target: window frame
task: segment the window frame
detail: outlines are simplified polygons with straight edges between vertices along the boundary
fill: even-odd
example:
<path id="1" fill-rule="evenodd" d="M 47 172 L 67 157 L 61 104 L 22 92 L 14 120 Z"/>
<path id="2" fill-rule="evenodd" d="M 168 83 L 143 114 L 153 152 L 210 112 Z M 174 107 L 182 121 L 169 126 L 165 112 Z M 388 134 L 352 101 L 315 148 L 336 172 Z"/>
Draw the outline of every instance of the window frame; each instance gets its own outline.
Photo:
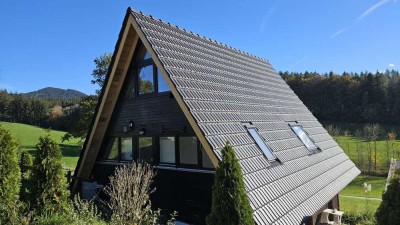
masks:
<path id="1" fill-rule="evenodd" d="M 279 162 L 278 158 L 276 156 L 271 149 L 267 144 L 265 141 L 265 139 L 259 134 L 258 129 L 258 128 L 252 125 L 245 125 L 246 128 L 248 133 L 250 136 L 254 141 L 258 148 L 262 151 L 264 156 L 270 163 L 278 161 Z M 254 130 L 256 132 L 253 134 L 258 135 L 255 137 L 250 131 L 250 130 Z M 270 155 L 271 157 L 271 158 L 267 156 Z M 260 141 L 256 140 L 259 139 Z M 267 155 L 266 153 L 267 151 Z"/>
<path id="2" fill-rule="evenodd" d="M 168 86 L 168 82 L 165 82 L 170 90 L 159 92 L 158 68 L 154 61 L 151 57 L 151 54 L 147 50 L 143 44 L 139 48 L 138 52 L 132 59 L 130 71 L 132 71 L 127 73 L 132 75 L 128 81 L 127 88 L 128 92 L 126 95 L 127 98 L 140 97 L 144 96 L 148 96 L 166 93 L 170 93 L 171 91 L 170 87 Z M 153 69 L 152 73 L 153 79 L 153 92 L 149 93 L 139 94 L 139 70 L 144 67 L 152 65 Z M 150 58 L 144 59 L 146 53 L 149 53 Z M 162 74 L 160 70 L 160 76 L 164 78 Z M 135 90 L 132 92 L 132 88 Z"/>
<path id="3" fill-rule="evenodd" d="M 201 149 L 202 147 L 199 138 L 194 134 L 183 134 L 169 133 L 165 133 L 160 135 L 141 135 L 127 136 L 123 135 L 119 136 L 110 136 L 108 141 L 114 138 L 116 139 L 118 148 L 118 155 L 117 159 L 104 159 L 103 155 L 98 158 L 97 162 L 110 163 L 128 163 L 132 161 L 139 161 L 139 138 L 149 137 L 152 138 L 152 151 L 153 161 L 150 163 L 155 166 L 169 167 L 179 169 L 194 169 L 211 171 L 215 170 L 214 166 L 209 168 L 210 167 L 203 167 L 203 154 Z M 186 164 L 180 162 L 180 137 L 196 137 L 196 144 L 197 164 Z M 175 141 L 175 163 L 171 163 L 161 162 L 161 147 L 160 138 L 162 137 L 174 137 Z M 121 142 L 122 138 L 132 138 L 132 160 L 122 160 L 122 144 Z M 207 153 L 205 150 L 204 153 L 208 157 Z"/>
<path id="4" fill-rule="evenodd" d="M 295 124 L 289 124 L 289 125 L 291 129 L 295 134 L 297 137 L 310 152 L 311 153 L 315 153 L 321 149 L 315 144 L 315 142 L 310 136 L 303 128 L 304 127 L 297 123 Z M 295 130 L 294 127 L 299 127 L 300 129 L 306 136 L 315 147 L 316 148 L 309 148 L 305 142 L 299 135 Z"/>

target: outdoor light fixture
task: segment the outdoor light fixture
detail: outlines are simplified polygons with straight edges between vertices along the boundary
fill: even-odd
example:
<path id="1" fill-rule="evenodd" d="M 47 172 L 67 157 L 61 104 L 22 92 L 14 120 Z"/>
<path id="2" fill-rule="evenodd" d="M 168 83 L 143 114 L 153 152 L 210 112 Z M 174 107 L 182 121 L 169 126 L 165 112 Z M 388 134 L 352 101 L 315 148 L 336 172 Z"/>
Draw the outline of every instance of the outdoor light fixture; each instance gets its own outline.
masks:
<path id="1" fill-rule="evenodd" d="M 131 120 L 128 124 L 128 126 L 124 126 L 123 128 L 123 132 L 126 133 L 129 131 L 135 130 L 134 129 L 135 125 L 133 121 Z"/>
<path id="2" fill-rule="evenodd" d="M 129 126 L 130 130 L 133 130 L 135 125 L 133 121 L 132 120 L 129 122 Z"/>
<path id="3" fill-rule="evenodd" d="M 145 128 L 141 128 L 139 131 L 139 135 L 144 135 L 146 131 L 146 129 Z"/>

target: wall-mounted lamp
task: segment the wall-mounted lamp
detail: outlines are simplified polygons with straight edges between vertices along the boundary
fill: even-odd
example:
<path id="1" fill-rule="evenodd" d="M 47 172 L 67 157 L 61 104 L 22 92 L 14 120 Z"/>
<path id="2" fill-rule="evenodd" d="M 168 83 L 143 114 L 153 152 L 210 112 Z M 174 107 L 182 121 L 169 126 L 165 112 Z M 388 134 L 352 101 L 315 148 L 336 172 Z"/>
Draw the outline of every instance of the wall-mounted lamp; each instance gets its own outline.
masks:
<path id="1" fill-rule="evenodd" d="M 135 124 L 132 120 L 129 122 L 129 126 L 130 130 L 133 130 L 135 128 Z"/>
<path id="2" fill-rule="evenodd" d="M 139 135 L 144 135 L 146 133 L 146 129 L 145 128 L 141 128 L 139 131 Z"/>
<path id="3" fill-rule="evenodd" d="M 129 131 L 130 131 L 134 130 L 135 126 L 134 122 L 131 120 L 128 124 L 128 126 L 124 126 L 123 128 L 123 132 L 126 133 Z"/>

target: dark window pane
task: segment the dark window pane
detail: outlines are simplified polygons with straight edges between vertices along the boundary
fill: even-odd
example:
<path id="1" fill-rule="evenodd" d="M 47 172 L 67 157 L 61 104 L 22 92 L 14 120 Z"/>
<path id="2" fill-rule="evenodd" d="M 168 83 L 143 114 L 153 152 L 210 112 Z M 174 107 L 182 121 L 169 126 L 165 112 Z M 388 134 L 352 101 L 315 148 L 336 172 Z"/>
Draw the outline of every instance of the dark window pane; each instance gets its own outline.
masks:
<path id="1" fill-rule="evenodd" d="M 139 94 L 153 93 L 154 91 L 153 69 L 153 66 L 151 65 L 147 65 L 149 66 L 146 66 L 139 68 L 139 77 L 138 75 L 139 81 Z"/>
<path id="2" fill-rule="evenodd" d="M 309 150 L 316 150 L 317 148 L 317 147 L 305 132 L 302 128 L 301 126 L 291 126 L 292 129 L 301 140 L 304 144 Z"/>
<path id="3" fill-rule="evenodd" d="M 201 146 L 202 158 L 202 167 L 205 168 L 214 168 L 214 167 L 211 160 L 210 159 L 205 150 L 203 147 L 204 146 Z"/>
<path id="4" fill-rule="evenodd" d="M 150 163 L 153 161 L 153 150 L 152 141 L 152 137 L 139 137 L 139 152 L 138 150 L 139 156 L 139 161 L 142 161 Z"/>
<path id="5" fill-rule="evenodd" d="M 180 159 L 180 163 L 185 164 L 191 164 L 196 165 L 198 164 L 197 149 L 197 137 L 193 137 L 180 137 L 179 140 L 180 147 L 179 149 Z"/>
<path id="6" fill-rule="evenodd" d="M 158 84 L 158 92 L 163 92 L 170 91 L 170 89 L 168 85 L 164 79 L 163 76 L 159 70 L 157 68 Z"/>
<path id="7" fill-rule="evenodd" d="M 121 138 L 121 160 L 132 160 L 132 138 L 130 137 L 126 138 Z"/>
<path id="8" fill-rule="evenodd" d="M 260 148 L 263 152 L 265 156 L 266 156 L 268 160 L 272 161 L 276 160 L 276 158 L 272 153 L 271 151 L 265 143 L 264 141 L 258 133 L 256 129 L 254 128 L 248 128 L 248 130 L 250 134 L 256 143 Z"/>
<path id="9" fill-rule="evenodd" d="M 110 138 L 110 139 L 106 147 L 104 157 L 103 155 L 103 159 L 110 160 L 118 160 L 118 138 Z"/>
<path id="10" fill-rule="evenodd" d="M 160 163 L 164 163 L 175 164 L 175 137 L 160 137 Z"/>

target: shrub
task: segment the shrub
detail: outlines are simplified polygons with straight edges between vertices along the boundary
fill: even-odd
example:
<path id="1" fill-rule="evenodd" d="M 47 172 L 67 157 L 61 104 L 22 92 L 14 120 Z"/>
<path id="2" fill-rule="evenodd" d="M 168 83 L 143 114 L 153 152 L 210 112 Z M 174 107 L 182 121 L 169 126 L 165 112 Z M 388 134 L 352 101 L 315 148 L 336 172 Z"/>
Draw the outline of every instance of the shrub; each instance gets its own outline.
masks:
<path id="1" fill-rule="evenodd" d="M 116 168 L 114 175 L 110 177 L 110 184 L 105 188 L 105 192 L 110 198 L 108 205 L 112 212 L 110 224 L 126 225 L 130 224 L 143 225 L 155 225 L 160 223 L 161 211 L 159 210 L 154 211 L 151 209 L 150 194 L 156 190 L 151 188 L 151 184 L 155 175 L 151 166 L 145 163 L 137 163 L 133 162 L 132 164 L 124 165 Z M 171 219 L 166 224 L 173 224 L 175 214 L 173 214 Z"/>
<path id="2" fill-rule="evenodd" d="M 0 224 L 4 223 L 5 224 L 9 223 L 13 224 L 18 216 L 18 205 L 19 193 L 21 182 L 21 176 L 20 169 L 18 163 L 19 159 L 18 152 L 18 146 L 17 142 L 13 138 L 8 130 L 4 129 L 0 126 Z"/>
<path id="3" fill-rule="evenodd" d="M 391 179 L 386 191 L 382 196 L 382 201 L 375 214 L 376 219 L 378 225 L 400 225 L 400 170 L 397 170 Z"/>
<path id="4" fill-rule="evenodd" d="M 234 151 L 228 140 L 222 151 L 222 160 L 216 170 L 212 194 L 212 204 L 211 211 L 206 220 L 208 225 L 242 225 L 255 224 L 252 215 L 252 211 L 245 189 L 242 172 Z"/>
<path id="5" fill-rule="evenodd" d="M 67 185 L 63 172 L 61 161 L 62 156 L 61 151 L 57 143 L 51 139 L 49 131 L 45 137 L 40 137 L 39 142 L 36 147 L 37 149 L 33 165 L 29 188 L 31 204 L 37 209 L 43 212 L 42 210 L 48 210 L 52 212 L 65 210 L 67 206 L 65 204 L 68 196 Z"/>

